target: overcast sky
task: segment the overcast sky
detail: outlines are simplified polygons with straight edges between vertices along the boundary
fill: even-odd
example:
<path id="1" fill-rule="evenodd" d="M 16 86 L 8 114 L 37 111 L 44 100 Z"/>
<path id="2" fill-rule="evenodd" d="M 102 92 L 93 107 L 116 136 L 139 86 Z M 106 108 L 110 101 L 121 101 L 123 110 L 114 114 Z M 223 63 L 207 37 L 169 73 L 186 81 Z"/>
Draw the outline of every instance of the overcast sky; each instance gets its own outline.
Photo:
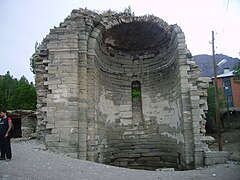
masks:
<path id="1" fill-rule="evenodd" d="M 36 41 L 41 42 L 44 37 L 48 34 L 50 29 L 54 26 L 59 26 L 59 23 L 63 21 L 70 14 L 72 9 L 84 8 L 86 7 L 91 10 L 110 10 L 122 11 L 130 5 L 133 13 L 138 16 L 148 14 L 152 14 L 161 18 L 169 24 L 178 24 L 182 29 L 185 34 L 188 48 L 193 55 L 202 54 L 212 54 L 211 49 L 211 31 L 214 30 L 217 34 L 215 35 L 216 53 L 220 53 L 239 58 L 240 46 L 240 0 L 0 0 L 0 16 L 1 20 L 0 37 L 0 75 L 4 75 L 8 70 L 15 78 L 19 78 L 24 75 L 30 81 L 34 81 L 34 77 L 30 70 L 30 63 L 29 59 L 34 51 L 34 46 Z"/>

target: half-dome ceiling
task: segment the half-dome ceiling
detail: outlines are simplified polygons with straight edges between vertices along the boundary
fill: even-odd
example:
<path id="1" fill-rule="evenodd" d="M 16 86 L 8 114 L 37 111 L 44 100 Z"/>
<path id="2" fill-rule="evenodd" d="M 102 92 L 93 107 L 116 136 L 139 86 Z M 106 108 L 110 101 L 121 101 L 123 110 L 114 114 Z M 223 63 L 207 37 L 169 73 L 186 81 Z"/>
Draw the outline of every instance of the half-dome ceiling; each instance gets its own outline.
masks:
<path id="1" fill-rule="evenodd" d="M 148 22 L 133 22 L 129 23 L 122 23 L 107 30 L 103 33 L 103 37 L 102 39 L 104 43 L 108 49 L 112 49 L 118 51 L 133 53 L 138 53 L 142 51 L 154 52 L 156 53 L 162 48 L 166 46 L 170 39 L 171 31 L 171 26 L 165 25 L 167 26 L 161 27 L 160 27 L 158 23 Z"/>

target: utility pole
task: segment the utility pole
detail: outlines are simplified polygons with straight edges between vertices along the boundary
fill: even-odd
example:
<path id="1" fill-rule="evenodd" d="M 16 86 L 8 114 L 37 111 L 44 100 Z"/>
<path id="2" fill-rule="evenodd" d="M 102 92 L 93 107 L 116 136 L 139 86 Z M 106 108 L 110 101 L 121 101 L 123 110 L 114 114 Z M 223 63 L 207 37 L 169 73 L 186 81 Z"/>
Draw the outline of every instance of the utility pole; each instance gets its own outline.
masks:
<path id="1" fill-rule="evenodd" d="M 228 88 L 227 91 L 227 99 L 226 97 L 227 101 L 227 117 L 228 125 L 228 129 L 230 129 L 230 123 L 229 110 L 229 101 L 228 92 Z"/>
<path id="2" fill-rule="evenodd" d="M 215 118 L 217 130 L 217 139 L 218 143 L 219 151 L 222 151 L 222 146 L 221 129 L 220 117 L 219 106 L 219 98 L 217 82 L 217 68 L 215 56 L 214 38 L 214 31 L 212 31 L 212 45 L 213 61 L 214 77 L 214 83 L 215 99 Z"/>

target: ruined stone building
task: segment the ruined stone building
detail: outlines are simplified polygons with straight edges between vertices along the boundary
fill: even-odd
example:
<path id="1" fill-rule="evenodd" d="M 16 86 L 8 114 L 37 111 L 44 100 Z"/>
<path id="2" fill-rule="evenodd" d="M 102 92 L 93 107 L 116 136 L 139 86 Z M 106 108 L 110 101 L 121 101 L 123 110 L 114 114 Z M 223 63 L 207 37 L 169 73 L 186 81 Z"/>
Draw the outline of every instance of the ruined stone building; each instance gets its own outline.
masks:
<path id="1" fill-rule="evenodd" d="M 76 158 L 118 166 L 134 168 L 154 169 L 164 167 L 173 167 L 177 169 L 189 169 L 204 165 L 204 152 L 209 149 L 202 140 L 205 133 L 205 112 L 207 108 L 206 100 L 208 83 L 204 78 L 199 77 L 199 69 L 195 64 L 191 54 L 187 48 L 184 34 L 178 25 L 169 25 L 161 19 L 152 15 L 138 16 L 122 13 L 111 13 L 99 14 L 86 9 L 78 9 L 73 11 L 58 27 L 54 27 L 46 37 L 35 54 L 36 76 L 36 85 L 38 96 L 38 109 L 37 113 L 39 134 L 43 137 L 48 148 L 55 151 L 63 153 Z"/>
<path id="2" fill-rule="evenodd" d="M 33 137 L 33 133 L 37 132 L 36 131 L 37 121 L 36 112 L 32 110 L 12 110 L 8 111 L 8 117 L 12 118 L 13 128 L 11 132 L 11 137 L 14 138 L 26 138 Z"/>

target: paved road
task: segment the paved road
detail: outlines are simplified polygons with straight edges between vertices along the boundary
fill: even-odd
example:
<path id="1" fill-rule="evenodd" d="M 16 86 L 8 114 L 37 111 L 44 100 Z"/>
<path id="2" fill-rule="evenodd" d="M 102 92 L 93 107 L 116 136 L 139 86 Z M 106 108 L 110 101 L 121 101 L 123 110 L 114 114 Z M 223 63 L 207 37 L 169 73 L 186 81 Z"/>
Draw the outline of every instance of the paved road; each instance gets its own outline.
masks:
<path id="1" fill-rule="evenodd" d="M 134 170 L 109 166 L 71 158 L 45 150 L 44 145 L 34 140 L 29 141 L 17 142 L 12 143 L 13 154 L 13 158 L 10 162 L 0 161 L 0 180 L 202 180 L 240 180 L 240 165 L 234 162 L 228 162 L 228 164 L 216 165 L 210 167 L 202 168 L 198 170 L 180 171 L 156 171 Z"/>

